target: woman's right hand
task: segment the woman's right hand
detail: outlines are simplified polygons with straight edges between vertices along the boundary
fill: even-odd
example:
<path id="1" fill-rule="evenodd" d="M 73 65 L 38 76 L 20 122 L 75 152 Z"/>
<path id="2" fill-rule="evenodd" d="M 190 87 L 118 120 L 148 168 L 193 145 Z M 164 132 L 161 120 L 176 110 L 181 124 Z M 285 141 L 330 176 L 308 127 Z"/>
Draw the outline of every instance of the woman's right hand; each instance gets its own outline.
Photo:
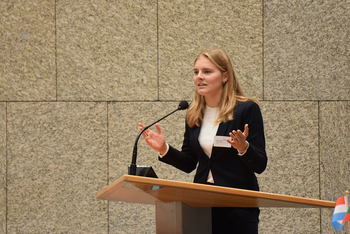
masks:
<path id="1" fill-rule="evenodd" d="M 153 130 L 148 129 L 143 132 L 142 135 L 148 145 L 152 148 L 157 151 L 162 155 L 162 154 L 166 153 L 167 149 L 167 147 L 164 135 L 158 123 L 154 125 L 156 126 L 157 132 L 151 131 Z M 145 128 L 145 127 L 146 126 L 141 123 L 139 123 L 139 129 L 142 130 Z"/>

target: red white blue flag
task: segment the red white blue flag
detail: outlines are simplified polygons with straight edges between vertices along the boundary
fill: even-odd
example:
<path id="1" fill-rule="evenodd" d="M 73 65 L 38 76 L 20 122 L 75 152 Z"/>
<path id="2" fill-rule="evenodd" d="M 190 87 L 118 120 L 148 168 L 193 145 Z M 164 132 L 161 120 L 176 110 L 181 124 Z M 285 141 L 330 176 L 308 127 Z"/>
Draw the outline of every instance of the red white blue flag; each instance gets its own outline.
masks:
<path id="1" fill-rule="evenodd" d="M 345 201 L 346 197 L 344 195 L 343 197 L 339 197 L 337 200 L 333 215 L 332 221 L 332 225 L 336 230 L 341 231 L 341 229 L 343 225 L 343 220 L 347 211 L 347 206 Z"/>

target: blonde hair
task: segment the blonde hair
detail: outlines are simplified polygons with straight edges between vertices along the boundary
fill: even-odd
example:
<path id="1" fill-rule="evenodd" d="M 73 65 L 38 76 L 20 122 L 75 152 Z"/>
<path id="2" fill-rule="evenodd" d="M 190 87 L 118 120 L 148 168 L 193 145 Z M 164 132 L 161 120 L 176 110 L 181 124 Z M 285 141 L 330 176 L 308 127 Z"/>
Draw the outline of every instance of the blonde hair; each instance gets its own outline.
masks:
<path id="1" fill-rule="evenodd" d="M 231 61 L 227 54 L 223 50 L 217 49 L 207 49 L 198 54 L 194 61 L 194 65 L 198 59 L 202 57 L 208 58 L 221 72 L 222 74 L 227 73 L 227 82 L 223 86 L 223 90 L 219 105 L 219 113 L 215 123 L 227 122 L 233 119 L 233 111 L 238 102 L 244 102 L 250 100 L 259 103 L 256 99 L 246 97 L 243 92 L 238 82 L 237 78 L 233 69 Z M 187 122 L 190 127 L 199 127 L 203 119 L 203 116 L 206 105 L 205 98 L 197 93 L 197 89 L 195 92 L 194 98 L 186 114 L 186 118 Z"/>

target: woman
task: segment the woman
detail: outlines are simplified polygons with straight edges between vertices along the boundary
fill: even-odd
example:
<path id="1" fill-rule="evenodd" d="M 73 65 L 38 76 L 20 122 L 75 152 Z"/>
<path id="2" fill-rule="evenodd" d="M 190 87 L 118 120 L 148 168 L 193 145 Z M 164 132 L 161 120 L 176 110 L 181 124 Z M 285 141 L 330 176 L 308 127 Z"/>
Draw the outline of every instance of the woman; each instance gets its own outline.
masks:
<path id="1" fill-rule="evenodd" d="M 194 99 L 186 114 L 186 128 L 181 152 L 167 144 L 162 131 L 158 124 L 156 124 L 157 133 L 148 129 L 142 134 L 146 141 L 152 148 L 159 152 L 159 160 L 188 173 L 197 168 L 194 180 L 195 183 L 200 183 L 259 191 L 259 187 L 255 173 L 261 173 L 266 169 L 267 159 L 265 148 L 263 121 L 258 102 L 254 99 L 245 96 L 239 85 L 230 60 L 224 51 L 216 49 L 209 49 L 201 52 L 194 61 L 194 75 L 193 79 L 196 89 Z M 212 223 L 213 233 L 258 233 L 259 208 L 241 208 L 213 207 L 212 212 Z M 214 142 L 219 137 L 226 137 L 227 144 L 223 146 Z M 141 131 L 145 126 L 141 122 L 139 126 Z"/>

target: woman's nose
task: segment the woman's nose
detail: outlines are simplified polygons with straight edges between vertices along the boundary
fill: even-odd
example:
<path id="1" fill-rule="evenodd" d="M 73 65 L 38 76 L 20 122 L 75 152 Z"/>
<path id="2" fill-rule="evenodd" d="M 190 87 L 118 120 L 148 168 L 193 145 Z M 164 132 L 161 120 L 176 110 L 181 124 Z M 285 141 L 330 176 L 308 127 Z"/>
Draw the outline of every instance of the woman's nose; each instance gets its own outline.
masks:
<path id="1" fill-rule="evenodd" d="M 199 80 L 200 79 L 203 80 L 202 72 L 198 72 L 197 76 Z"/>

